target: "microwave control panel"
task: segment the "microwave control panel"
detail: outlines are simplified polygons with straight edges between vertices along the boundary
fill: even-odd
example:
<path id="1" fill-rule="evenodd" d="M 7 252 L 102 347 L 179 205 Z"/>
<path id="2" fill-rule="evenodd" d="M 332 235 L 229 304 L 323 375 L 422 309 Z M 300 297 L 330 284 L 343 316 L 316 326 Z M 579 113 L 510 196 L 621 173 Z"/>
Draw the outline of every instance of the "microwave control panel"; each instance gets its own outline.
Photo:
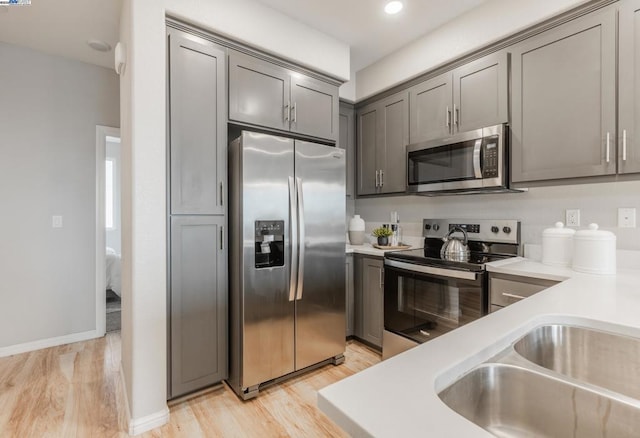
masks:
<path id="1" fill-rule="evenodd" d="M 493 178 L 499 176 L 498 141 L 498 136 L 492 136 L 483 140 L 482 150 L 483 152 L 483 159 L 482 174 L 483 178 Z"/>

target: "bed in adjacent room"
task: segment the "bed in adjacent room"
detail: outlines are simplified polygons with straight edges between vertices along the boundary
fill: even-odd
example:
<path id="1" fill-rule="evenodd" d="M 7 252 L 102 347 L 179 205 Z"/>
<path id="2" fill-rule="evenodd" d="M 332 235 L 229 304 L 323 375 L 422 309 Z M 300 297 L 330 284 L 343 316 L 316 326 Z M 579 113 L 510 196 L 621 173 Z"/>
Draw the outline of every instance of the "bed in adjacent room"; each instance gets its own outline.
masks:
<path id="1" fill-rule="evenodd" d="M 109 289 L 116 293 L 120 298 L 121 294 L 121 255 L 116 253 L 117 252 L 113 249 L 107 246 L 106 251 L 106 289 L 109 290 Z"/>

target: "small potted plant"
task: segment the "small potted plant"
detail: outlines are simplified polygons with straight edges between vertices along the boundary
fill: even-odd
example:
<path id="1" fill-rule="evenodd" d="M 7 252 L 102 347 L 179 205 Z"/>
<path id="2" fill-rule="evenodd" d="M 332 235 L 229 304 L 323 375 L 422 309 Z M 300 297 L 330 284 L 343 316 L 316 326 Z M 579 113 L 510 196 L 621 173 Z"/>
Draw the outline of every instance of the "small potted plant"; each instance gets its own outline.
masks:
<path id="1" fill-rule="evenodd" d="M 378 227 L 380 228 L 375 228 L 372 232 L 373 237 L 374 236 L 378 238 L 377 239 L 378 245 L 383 246 L 388 246 L 389 244 L 389 239 L 388 239 L 393 233 L 393 232 L 390 228 L 386 227 Z"/>

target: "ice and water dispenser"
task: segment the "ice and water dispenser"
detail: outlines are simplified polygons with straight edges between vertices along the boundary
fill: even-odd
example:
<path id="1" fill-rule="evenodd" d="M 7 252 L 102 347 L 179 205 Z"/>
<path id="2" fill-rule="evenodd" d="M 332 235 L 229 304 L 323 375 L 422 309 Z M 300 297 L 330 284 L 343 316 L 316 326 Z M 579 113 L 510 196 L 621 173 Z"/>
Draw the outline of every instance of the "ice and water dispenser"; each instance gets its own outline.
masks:
<path id="1" fill-rule="evenodd" d="M 266 268 L 284 265 L 284 220 L 269 220 L 267 221 L 255 221 L 255 268 Z"/>

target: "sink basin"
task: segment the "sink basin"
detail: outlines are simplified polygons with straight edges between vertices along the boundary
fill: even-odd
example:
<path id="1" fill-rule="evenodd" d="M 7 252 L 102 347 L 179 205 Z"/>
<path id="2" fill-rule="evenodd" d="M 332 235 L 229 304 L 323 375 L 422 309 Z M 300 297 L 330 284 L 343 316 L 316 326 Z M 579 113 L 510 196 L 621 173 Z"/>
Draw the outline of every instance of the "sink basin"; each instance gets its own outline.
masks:
<path id="1" fill-rule="evenodd" d="M 554 378 L 511 365 L 489 363 L 479 366 L 439 393 L 440 399 L 459 414 L 498 437 L 637 437 L 640 429 L 640 408 Z"/>
<path id="2" fill-rule="evenodd" d="M 514 344 L 514 348 L 521 356 L 534 363 L 545 368 L 581 381 L 598 386 L 640 400 L 640 339 L 586 328 L 563 325 L 546 325 L 533 330 Z"/>

